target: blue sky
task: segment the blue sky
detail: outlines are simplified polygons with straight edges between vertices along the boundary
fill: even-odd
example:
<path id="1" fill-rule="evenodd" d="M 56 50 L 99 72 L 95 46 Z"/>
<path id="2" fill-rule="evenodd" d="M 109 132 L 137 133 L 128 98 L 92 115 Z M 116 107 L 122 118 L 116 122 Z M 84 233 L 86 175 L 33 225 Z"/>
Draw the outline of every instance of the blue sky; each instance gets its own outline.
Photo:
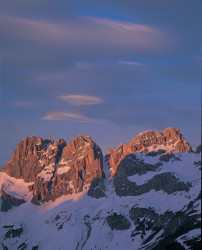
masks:
<path id="1" fill-rule="evenodd" d="M 168 127 L 177 127 L 194 148 L 201 142 L 201 22 L 200 14 L 202 9 L 201 1 L 177 0 L 173 1 L 119 0 L 96 1 L 90 0 L 75 1 L 63 0 L 56 1 L 50 0 L 21 0 L 14 2 L 10 0 L 2 0 L 0 13 L 1 59 L 1 124 L 0 131 L 1 135 L 0 161 L 1 167 L 11 156 L 13 150 L 21 139 L 27 136 L 36 135 L 43 138 L 50 137 L 57 139 L 63 137 L 67 142 L 79 134 L 86 134 L 91 136 L 104 151 L 111 147 L 117 147 L 121 141 L 128 142 L 139 133 L 145 130 L 162 130 Z"/>

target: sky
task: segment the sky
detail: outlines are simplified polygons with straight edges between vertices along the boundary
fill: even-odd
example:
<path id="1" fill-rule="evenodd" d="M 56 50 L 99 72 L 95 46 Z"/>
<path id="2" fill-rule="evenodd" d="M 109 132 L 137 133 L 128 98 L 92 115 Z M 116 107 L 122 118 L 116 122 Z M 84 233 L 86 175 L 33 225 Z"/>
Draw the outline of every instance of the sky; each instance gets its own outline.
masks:
<path id="1" fill-rule="evenodd" d="M 194 149 L 201 141 L 201 35 L 202 27 L 201 22 L 202 4 L 201 0 L 101 0 L 60 0 L 56 1 L 50 0 L 1 0 L 0 17 L 0 41 L 1 47 L 0 66 L 0 169 L 10 159 L 13 150 L 22 139 L 28 136 L 34 135 L 44 138 L 51 137 L 55 140 L 63 137 L 67 142 L 80 134 L 89 135 L 102 149 L 104 153 L 110 148 L 117 148 L 121 141 L 127 143 L 139 133 L 146 130 L 161 131 L 168 127 L 178 127 L 183 135 Z"/>

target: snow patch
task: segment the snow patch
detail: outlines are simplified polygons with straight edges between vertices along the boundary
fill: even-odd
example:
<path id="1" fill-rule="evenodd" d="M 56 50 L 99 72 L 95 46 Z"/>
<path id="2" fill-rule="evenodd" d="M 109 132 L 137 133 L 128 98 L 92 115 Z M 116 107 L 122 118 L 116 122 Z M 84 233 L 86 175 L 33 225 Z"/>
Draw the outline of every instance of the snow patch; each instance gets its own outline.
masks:
<path id="1" fill-rule="evenodd" d="M 1 188 L 3 184 L 3 190 L 4 190 L 17 198 L 17 197 L 22 198 L 26 200 L 31 200 L 32 196 L 32 193 L 28 190 L 28 186 L 33 185 L 34 182 L 24 183 L 26 182 L 22 179 L 17 179 L 13 177 L 8 176 L 6 173 L 2 172 L 0 172 L 0 188 Z"/>
<path id="2" fill-rule="evenodd" d="M 53 175 L 53 173 L 55 169 L 55 163 L 53 163 L 49 164 L 50 165 L 44 167 L 42 171 L 38 174 L 38 178 L 39 176 L 40 178 L 46 180 L 44 181 L 49 181 Z"/>

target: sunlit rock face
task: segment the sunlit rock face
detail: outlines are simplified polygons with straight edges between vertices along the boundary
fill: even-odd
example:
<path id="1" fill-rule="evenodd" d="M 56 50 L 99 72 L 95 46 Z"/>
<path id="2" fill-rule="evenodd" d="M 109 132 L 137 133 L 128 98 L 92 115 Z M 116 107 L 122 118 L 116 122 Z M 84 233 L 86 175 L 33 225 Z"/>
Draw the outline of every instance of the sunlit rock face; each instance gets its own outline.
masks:
<path id="1" fill-rule="evenodd" d="M 43 139 L 33 136 L 26 138 L 19 143 L 14 151 L 13 155 L 0 174 L 0 245 L 4 249 L 68 249 L 101 249 L 201 249 L 201 144 L 194 152 L 178 130 L 170 128 L 160 132 L 146 131 L 137 136 L 128 144 L 121 143 L 118 150 L 109 150 L 107 155 L 103 157 L 101 150 L 89 136 L 80 135 L 68 143 L 61 139 L 55 142 L 51 138 Z"/>
<path id="2" fill-rule="evenodd" d="M 54 142 L 50 139 L 46 140 L 42 140 L 41 138 L 35 136 L 31 136 L 24 139 L 20 142 L 14 150 L 14 152 L 10 160 L 3 169 L 2 171 L 6 173 L 10 176 L 20 179 L 20 178 L 25 180 L 26 182 L 30 182 L 34 181 L 37 175 L 39 174 L 43 167 L 43 164 L 41 164 L 41 160 L 47 157 L 45 152 L 46 152 L 48 145 L 53 143 Z"/>
<path id="3" fill-rule="evenodd" d="M 113 149 L 109 149 L 107 153 L 109 157 L 109 159 L 110 167 L 112 171 L 111 176 L 114 176 L 116 172 L 117 168 L 119 164 L 127 155 L 137 153 L 146 153 L 150 151 L 164 150 L 164 151 L 168 153 L 175 152 L 188 152 L 192 151 L 191 147 L 183 137 L 180 132 L 178 128 L 167 128 L 161 132 L 155 131 L 156 132 L 151 131 L 147 131 L 140 134 L 134 138 L 133 137 L 132 141 L 125 145 L 123 142 L 119 145 L 117 150 Z"/>
<path id="4" fill-rule="evenodd" d="M 102 168 L 103 156 L 101 150 L 89 136 L 80 135 L 67 144 L 62 138 L 55 142 L 51 139 L 46 139 L 44 140 L 38 137 L 33 136 L 26 138 L 19 143 L 14 151 L 13 155 L 2 171 L 15 178 L 22 179 L 26 182 L 34 182 L 29 188 L 33 193 L 33 197 L 32 201 L 37 205 L 41 201 L 55 200 L 57 198 L 64 195 L 80 192 L 89 187 L 93 180 L 96 179 L 103 178 L 104 176 Z"/>

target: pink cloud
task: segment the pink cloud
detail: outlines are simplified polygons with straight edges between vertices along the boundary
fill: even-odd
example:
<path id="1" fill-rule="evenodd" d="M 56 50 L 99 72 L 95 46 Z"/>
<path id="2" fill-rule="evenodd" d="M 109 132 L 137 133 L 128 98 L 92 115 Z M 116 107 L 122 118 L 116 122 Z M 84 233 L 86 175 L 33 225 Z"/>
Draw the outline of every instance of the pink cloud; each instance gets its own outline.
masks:
<path id="1" fill-rule="evenodd" d="M 41 118 L 44 120 L 61 121 L 69 121 L 86 122 L 100 122 L 103 120 L 99 119 L 88 117 L 84 115 L 76 113 L 62 112 L 50 112 L 50 113 L 46 115 L 43 117 Z"/>
<path id="2" fill-rule="evenodd" d="M 60 98 L 60 99 L 69 103 L 72 105 L 80 106 L 83 105 L 93 105 L 102 103 L 104 100 L 98 97 L 85 95 L 63 95 L 58 97 Z"/>

